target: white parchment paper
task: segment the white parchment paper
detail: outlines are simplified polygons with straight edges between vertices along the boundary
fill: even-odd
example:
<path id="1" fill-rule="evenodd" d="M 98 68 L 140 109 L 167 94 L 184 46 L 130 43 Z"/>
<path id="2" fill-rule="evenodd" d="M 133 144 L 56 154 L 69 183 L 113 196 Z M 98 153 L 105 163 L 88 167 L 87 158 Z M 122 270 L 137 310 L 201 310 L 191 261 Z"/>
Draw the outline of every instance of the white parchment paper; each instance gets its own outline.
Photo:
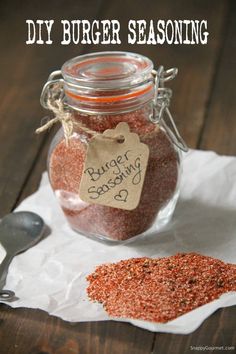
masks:
<path id="1" fill-rule="evenodd" d="M 89 302 L 86 293 L 86 276 L 95 269 L 96 265 L 109 262 L 114 262 L 132 257 L 148 256 L 153 257 L 162 257 L 172 255 L 178 252 L 195 252 L 215 257 L 227 262 L 236 263 L 236 157 L 219 156 L 213 152 L 206 152 L 193 150 L 184 156 L 184 169 L 180 197 L 172 222 L 158 234 L 155 233 L 155 225 L 149 236 L 129 244 L 116 246 L 108 246 L 86 238 L 76 233 L 69 228 L 51 189 L 46 174 L 44 174 L 38 191 L 23 201 L 17 210 L 28 210 L 38 213 L 51 229 L 51 234 L 34 247 L 16 257 L 11 264 L 5 288 L 15 292 L 19 300 L 8 304 L 13 307 L 39 308 L 68 321 L 95 321 L 112 319 L 107 316 L 101 304 Z M 165 324 L 122 319 L 138 326 L 153 331 L 187 334 L 194 330 L 209 316 L 218 308 L 227 306 L 236 305 L 236 292 L 225 293 L 221 298 Z M 4 256 L 4 251 L 1 247 L 0 254 L 0 261 Z"/>

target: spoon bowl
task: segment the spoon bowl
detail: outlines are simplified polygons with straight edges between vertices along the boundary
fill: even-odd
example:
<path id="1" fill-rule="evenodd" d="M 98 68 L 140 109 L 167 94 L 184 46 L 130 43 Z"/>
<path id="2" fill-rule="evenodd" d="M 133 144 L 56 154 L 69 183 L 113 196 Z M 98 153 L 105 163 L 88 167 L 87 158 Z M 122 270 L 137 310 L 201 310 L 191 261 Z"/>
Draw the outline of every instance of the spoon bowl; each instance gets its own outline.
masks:
<path id="1" fill-rule="evenodd" d="M 43 219 L 38 215 L 32 212 L 23 211 L 17 212 L 6 215 L 0 222 L 0 242 L 6 251 L 6 255 L 4 259 L 0 265 L 0 300 L 7 301 L 13 301 L 13 299 L 16 299 L 14 292 L 6 290 L 2 290 L 5 284 L 8 270 L 10 263 L 15 255 L 25 251 L 29 248 L 35 245 L 43 236 L 45 229 L 45 225 Z"/>
<path id="2" fill-rule="evenodd" d="M 6 251 L 12 251 L 19 253 L 31 247 L 41 239 L 44 229 L 45 224 L 42 218 L 36 214 L 31 212 L 26 212 L 17 212 L 9 214 L 4 217 L 0 223 L 0 242 Z"/>

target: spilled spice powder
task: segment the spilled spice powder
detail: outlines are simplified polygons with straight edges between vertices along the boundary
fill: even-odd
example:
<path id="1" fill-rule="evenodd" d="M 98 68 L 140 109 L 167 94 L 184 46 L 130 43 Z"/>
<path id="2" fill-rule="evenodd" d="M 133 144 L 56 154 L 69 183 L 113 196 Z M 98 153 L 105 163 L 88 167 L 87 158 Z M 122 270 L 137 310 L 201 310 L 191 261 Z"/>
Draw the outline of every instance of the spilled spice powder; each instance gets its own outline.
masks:
<path id="1" fill-rule="evenodd" d="M 210 302 L 218 298 L 224 293 L 231 291 L 236 291 L 236 265 L 224 263 L 223 261 L 209 257 L 194 253 L 180 254 L 164 258 L 157 259 L 145 258 L 134 258 L 111 264 L 106 264 L 98 266 L 95 271 L 87 277 L 89 284 L 87 292 L 90 299 L 102 303 L 104 307 L 110 316 L 115 317 L 129 318 L 163 323 L 174 319 L 200 306 Z"/>
<path id="2" fill-rule="evenodd" d="M 69 146 L 66 146 L 65 141 L 61 140 L 54 148 L 49 159 L 49 173 L 51 184 L 58 197 L 62 208 L 72 228 L 86 235 L 99 236 L 115 240 L 124 240 L 142 233 L 151 227 L 159 211 L 168 203 L 175 193 L 178 177 L 179 158 L 172 144 L 169 140 L 164 132 L 148 120 L 150 112 L 150 105 L 129 113 L 99 116 L 93 115 L 89 116 L 85 116 L 75 113 L 73 118 L 81 122 L 94 131 L 102 133 L 105 129 L 114 129 L 119 122 L 128 122 L 131 131 L 139 134 L 140 140 L 149 146 L 150 154 L 142 192 L 139 205 L 136 209 L 130 211 L 99 205 L 85 203 L 80 199 L 78 194 L 86 153 L 87 146 L 84 142 L 84 138 L 86 134 L 79 131 L 75 132 L 70 140 Z"/>

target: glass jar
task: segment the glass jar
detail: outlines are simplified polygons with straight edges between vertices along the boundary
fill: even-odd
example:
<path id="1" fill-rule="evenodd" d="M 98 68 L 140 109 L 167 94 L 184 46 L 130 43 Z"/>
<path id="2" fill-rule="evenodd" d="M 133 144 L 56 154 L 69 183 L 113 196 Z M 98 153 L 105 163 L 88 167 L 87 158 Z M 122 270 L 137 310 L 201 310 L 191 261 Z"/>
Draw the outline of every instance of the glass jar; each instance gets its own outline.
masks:
<path id="1" fill-rule="evenodd" d="M 181 169 L 180 149 L 181 145 L 176 137 L 177 130 L 175 126 L 174 133 L 165 122 L 163 116 L 168 110 L 170 90 L 164 88 L 164 82 L 172 78 L 174 70 L 165 72 L 162 66 L 156 73 L 153 69 L 153 62 L 142 55 L 124 52 L 102 52 L 80 56 L 68 61 L 62 66 L 62 70 L 52 73 L 43 90 L 41 101 L 44 107 L 52 109 L 54 102 L 59 117 L 69 117 L 73 124 L 69 137 L 65 138 L 66 131 L 71 128 L 67 126 L 68 121 L 61 119 L 62 127 L 53 139 L 48 156 L 48 171 L 51 185 L 68 222 L 72 229 L 83 235 L 100 240 L 121 242 L 137 236 L 149 233 L 150 229 L 157 231 L 171 219 L 177 200 L 179 192 L 179 181 Z M 115 128 L 119 122 L 127 122 L 131 131 L 138 134 L 141 142 L 149 146 L 149 159 L 142 191 L 138 206 L 133 210 L 125 210 L 97 204 L 91 204 L 81 200 L 78 192 L 85 162 L 87 147 L 92 137 L 91 132 L 102 133 L 106 130 Z M 63 75 L 61 79 L 54 79 L 57 74 Z M 59 101 L 63 106 L 63 113 L 58 106 Z M 48 96 L 51 101 L 48 105 Z"/>

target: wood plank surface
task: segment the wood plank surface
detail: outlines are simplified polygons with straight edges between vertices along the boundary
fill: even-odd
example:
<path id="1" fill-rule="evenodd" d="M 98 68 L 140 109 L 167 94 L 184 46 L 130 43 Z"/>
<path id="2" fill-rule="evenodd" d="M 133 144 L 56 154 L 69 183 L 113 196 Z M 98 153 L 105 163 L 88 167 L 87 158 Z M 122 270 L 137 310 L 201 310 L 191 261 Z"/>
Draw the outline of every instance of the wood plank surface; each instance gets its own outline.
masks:
<path id="1" fill-rule="evenodd" d="M 0 193 L 1 197 L 0 210 L 1 217 L 14 207 L 19 195 L 29 176 L 38 154 L 47 138 L 47 135 L 36 136 L 34 132 L 43 117 L 49 114 L 40 107 L 39 100 L 42 87 L 46 81 L 49 73 L 61 67 L 62 63 L 68 59 L 67 48 L 60 45 L 61 33 L 61 28 L 59 20 L 65 16 L 69 19 L 74 17 L 78 7 L 74 1 L 67 1 L 66 13 L 58 12 L 58 1 L 52 1 L 49 6 L 44 7 L 26 0 L 22 9 L 18 2 L 1 3 L 2 9 L 0 15 L 1 21 L 0 25 L 1 41 L 0 71 L 1 75 L 0 93 L 1 97 L 0 104 L 0 122 L 1 126 L 0 133 L 0 149 L 1 153 L 0 166 Z M 27 35 L 27 27 L 25 22 L 26 18 L 33 19 L 55 19 L 55 29 L 53 33 L 54 42 L 51 46 L 41 45 L 26 45 Z M 101 1 L 94 0 L 89 2 L 82 1 L 79 8 L 83 13 L 84 17 L 90 19 L 99 15 L 101 6 Z M 70 56 L 80 55 L 84 50 L 84 46 L 70 48 Z"/>
<path id="2" fill-rule="evenodd" d="M 103 322 L 71 323 L 62 321 L 61 319 L 48 315 L 44 312 L 39 310 L 17 309 L 11 310 L 5 305 L 1 305 L 0 333 L 1 353 L 4 354 L 12 353 L 17 354 L 68 354 L 72 353 L 95 354 L 143 354 L 150 353 L 153 339 L 153 334 L 128 324 L 119 323 L 107 321 Z"/>
<path id="3" fill-rule="evenodd" d="M 206 149 L 213 150 L 221 154 L 236 155 L 236 121 L 235 116 L 236 108 L 235 89 L 236 67 L 236 1 L 231 1 L 229 12 L 226 25 L 226 35 L 219 58 L 219 64 L 216 71 L 212 93 L 209 100 L 209 105 L 206 112 L 206 117 L 202 136 L 199 142 L 199 147 L 202 149 Z"/>
<path id="4" fill-rule="evenodd" d="M 51 71 L 59 68 L 65 60 L 82 53 L 103 50 L 127 50 L 141 53 L 150 57 L 157 65 L 163 64 L 167 67 L 178 66 L 180 75 L 170 85 L 174 91 L 172 110 L 181 132 L 190 146 L 216 150 L 220 153 L 235 154 L 236 121 L 234 117 L 236 111 L 233 84 L 235 80 L 235 25 L 235 6 L 234 2 L 219 0 L 213 3 L 209 0 L 190 1 L 182 0 L 177 2 L 169 1 L 164 2 L 133 0 L 125 3 L 110 1 L 66 1 L 53 1 L 44 8 L 40 2 L 34 3 L 25 0 L 23 7 L 15 1 L 8 4 L 0 3 L 0 47 L 5 49 L 1 51 L 0 62 L 1 75 L 0 86 L 1 99 L 0 104 L 0 193 L 1 197 L 0 214 L 4 215 L 23 199 L 37 189 L 42 173 L 45 169 L 47 152 L 54 130 L 35 138 L 34 131 L 46 113 L 39 106 L 39 97 L 42 86 Z M 38 353 L 127 354 L 143 354 L 194 353 L 190 346 L 205 345 L 232 345 L 236 343 L 235 330 L 236 307 L 218 311 L 204 322 L 198 330 L 187 336 L 164 334 L 156 334 L 119 322 L 102 322 L 69 324 L 40 310 L 20 309 L 11 309 L 6 305 L 0 304 L 0 353 Z M 122 46 L 79 46 L 73 45 L 66 47 L 59 45 L 60 29 L 57 25 L 53 34 L 55 42 L 50 48 L 45 46 L 25 46 L 26 31 L 24 22 L 26 18 L 41 18 L 46 19 L 75 19 L 79 18 L 92 19 L 118 19 L 122 26 L 121 36 Z M 129 18 L 138 19 L 181 19 L 185 18 L 198 19 L 207 19 L 210 33 L 208 46 L 128 46 L 126 27 Z M 4 69 L 14 67 L 13 71 Z"/>

